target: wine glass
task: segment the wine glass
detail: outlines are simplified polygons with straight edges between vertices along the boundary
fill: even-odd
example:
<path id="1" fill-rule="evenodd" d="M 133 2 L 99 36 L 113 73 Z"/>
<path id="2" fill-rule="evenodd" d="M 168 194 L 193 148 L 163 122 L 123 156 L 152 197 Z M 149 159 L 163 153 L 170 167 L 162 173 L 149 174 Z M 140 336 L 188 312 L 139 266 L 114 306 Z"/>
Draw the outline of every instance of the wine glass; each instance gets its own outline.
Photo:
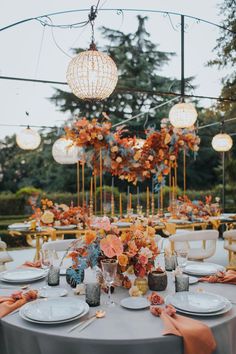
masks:
<path id="1" fill-rule="evenodd" d="M 111 286 L 115 279 L 117 271 L 117 260 L 113 259 L 106 259 L 101 261 L 102 271 L 105 282 L 108 287 L 108 298 L 107 305 L 110 306 L 114 306 L 115 304 L 111 299 Z"/>
<path id="2" fill-rule="evenodd" d="M 43 269 L 48 272 L 50 267 L 52 264 L 52 252 L 49 250 L 48 250 L 44 249 L 46 250 L 41 250 L 40 252 L 40 256 L 41 264 Z M 46 283 L 46 288 L 47 286 L 47 282 L 48 274 L 45 279 Z"/>

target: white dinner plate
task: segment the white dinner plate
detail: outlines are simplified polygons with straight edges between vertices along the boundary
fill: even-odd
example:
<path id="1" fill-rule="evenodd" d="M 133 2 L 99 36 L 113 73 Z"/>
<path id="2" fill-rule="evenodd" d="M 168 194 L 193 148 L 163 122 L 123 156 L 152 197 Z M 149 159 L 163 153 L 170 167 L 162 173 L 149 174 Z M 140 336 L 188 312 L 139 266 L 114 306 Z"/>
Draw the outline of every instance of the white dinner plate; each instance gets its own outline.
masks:
<path id="1" fill-rule="evenodd" d="M 76 225 L 70 224 L 72 225 L 59 225 L 61 226 L 57 225 L 59 226 L 54 226 L 55 229 L 60 230 L 71 230 L 77 228 L 77 225 Z"/>
<path id="2" fill-rule="evenodd" d="M 31 225 L 30 223 L 15 223 L 10 225 L 9 224 L 8 229 L 13 230 L 28 230 Z"/>
<path id="3" fill-rule="evenodd" d="M 129 297 L 122 299 L 120 303 L 121 306 L 129 309 L 136 310 L 144 309 L 149 307 L 150 306 L 150 302 L 145 298 L 143 297 Z"/>
<path id="4" fill-rule="evenodd" d="M 43 269 L 31 268 L 18 268 L 20 269 L 10 270 L 12 271 L 7 271 L 1 274 L 1 281 L 15 283 L 28 282 L 33 281 L 44 278 L 47 274 L 47 271 Z"/>
<path id="5" fill-rule="evenodd" d="M 38 322 L 55 322 L 67 320 L 76 317 L 82 313 L 84 309 L 84 301 L 78 299 L 68 298 L 50 298 L 46 299 L 40 299 L 32 302 L 25 305 L 24 311 L 24 315 L 28 318 Z"/>
<path id="6" fill-rule="evenodd" d="M 86 315 L 89 311 L 89 306 L 87 303 L 83 302 L 83 309 L 82 313 L 75 317 L 70 318 L 70 319 L 58 321 L 41 321 L 33 320 L 27 317 L 24 312 L 25 312 L 25 308 L 24 310 L 25 305 L 20 309 L 19 314 L 21 318 L 29 322 L 35 323 L 36 324 L 40 324 L 53 325 L 60 324 L 73 321 L 78 319 Z"/>
<path id="7" fill-rule="evenodd" d="M 167 296 L 169 302 L 177 309 L 193 313 L 210 313 L 219 311 L 223 309 L 226 305 L 227 299 L 221 296 L 215 294 L 207 293 L 196 293 L 185 291 L 187 292 L 178 292 L 173 295 Z"/>
<path id="8" fill-rule="evenodd" d="M 187 224 L 191 223 L 191 222 L 187 220 L 175 219 L 169 219 L 168 222 L 169 223 L 183 224 Z"/>
<path id="9" fill-rule="evenodd" d="M 68 291 L 66 289 L 58 287 L 47 287 L 46 285 L 46 287 L 39 289 L 38 294 L 39 297 L 43 298 L 60 297 L 66 296 L 68 293 Z"/>
<path id="10" fill-rule="evenodd" d="M 225 304 L 225 307 L 221 310 L 214 312 L 209 313 L 205 313 L 197 312 L 199 313 L 186 311 L 179 309 L 176 308 L 176 310 L 177 312 L 189 315 L 196 316 L 206 317 L 212 316 L 216 316 L 221 315 L 226 313 L 232 309 L 232 305 L 230 301 L 228 299 Z M 170 302 L 168 300 L 168 295 L 166 298 L 166 304 L 170 304 Z"/>
<path id="11" fill-rule="evenodd" d="M 188 274 L 201 276 L 205 276 L 214 274 L 220 271 L 225 271 L 225 269 L 223 266 L 212 263 L 202 262 L 194 262 L 196 263 L 191 263 L 187 264 L 183 271 Z"/>
<path id="12" fill-rule="evenodd" d="M 129 222 L 116 222 L 111 224 L 113 226 L 121 227 L 119 228 L 125 227 L 129 227 L 133 224 Z"/>

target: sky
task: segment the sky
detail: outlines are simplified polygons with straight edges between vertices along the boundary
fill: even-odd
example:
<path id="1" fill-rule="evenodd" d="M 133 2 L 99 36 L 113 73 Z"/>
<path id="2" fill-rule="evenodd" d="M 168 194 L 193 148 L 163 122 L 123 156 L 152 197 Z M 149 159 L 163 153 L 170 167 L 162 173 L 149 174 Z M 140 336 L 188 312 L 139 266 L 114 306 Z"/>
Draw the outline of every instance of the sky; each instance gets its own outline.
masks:
<path id="1" fill-rule="evenodd" d="M 32 21 L 0 32 L 1 53 L 0 60 L 0 75 L 60 81 L 65 81 L 66 71 L 70 59 L 72 47 L 88 48 L 91 35 L 89 25 L 84 29 L 60 29 L 56 28 L 52 31 L 50 27 L 43 27 L 38 21 Z M 70 117 L 69 113 L 61 113 L 49 99 L 57 87 L 65 88 L 61 86 L 14 81 L 0 80 L 0 123 L 16 125 L 23 124 L 35 125 L 60 126 L 64 120 Z M 113 11 L 100 11 L 96 23 L 95 34 L 97 45 L 105 43 L 97 30 L 102 25 L 125 32 L 132 32 L 136 29 L 138 12 L 123 11 L 123 16 L 118 14 L 115 9 L 150 9 L 177 12 L 219 23 L 222 19 L 219 15 L 218 5 L 220 0 L 144 0 L 101 0 L 100 5 L 104 9 L 114 9 Z M 216 40 L 219 36 L 219 28 L 192 20 L 186 20 L 187 26 L 185 36 L 185 76 L 195 76 L 194 83 L 197 87 L 191 93 L 196 95 L 219 96 L 221 87 L 221 79 L 227 72 L 206 65 L 209 60 L 215 57 L 213 49 L 216 45 Z M 1 27 L 27 18 L 60 11 L 75 9 L 87 9 L 96 4 L 96 0 L 42 0 L 38 1 L 26 0 L 1 0 Z M 180 21 L 178 16 L 173 16 L 169 18 L 159 14 L 144 13 L 149 17 L 147 29 L 151 34 L 151 40 L 159 45 L 159 50 L 173 52 L 177 54 L 160 74 L 172 77 L 180 78 Z M 88 11 L 77 13 L 52 17 L 54 23 L 72 23 L 86 20 Z M 0 139 L 18 132 L 22 128 L 14 127 L 0 127 Z M 210 106 L 215 102 L 211 100 L 202 100 L 201 105 Z M 63 49 L 64 53 L 56 46 L 55 42 Z M 25 111 L 29 112 L 29 117 L 25 116 Z"/>

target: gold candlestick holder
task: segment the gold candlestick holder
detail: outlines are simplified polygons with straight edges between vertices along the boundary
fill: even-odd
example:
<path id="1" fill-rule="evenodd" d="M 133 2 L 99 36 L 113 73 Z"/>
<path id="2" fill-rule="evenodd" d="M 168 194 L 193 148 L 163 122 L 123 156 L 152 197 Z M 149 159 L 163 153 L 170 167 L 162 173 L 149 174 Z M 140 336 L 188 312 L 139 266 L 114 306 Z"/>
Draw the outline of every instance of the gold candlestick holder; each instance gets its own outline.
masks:
<path id="1" fill-rule="evenodd" d="M 89 212 L 90 217 L 93 216 L 93 199 L 90 199 Z"/>

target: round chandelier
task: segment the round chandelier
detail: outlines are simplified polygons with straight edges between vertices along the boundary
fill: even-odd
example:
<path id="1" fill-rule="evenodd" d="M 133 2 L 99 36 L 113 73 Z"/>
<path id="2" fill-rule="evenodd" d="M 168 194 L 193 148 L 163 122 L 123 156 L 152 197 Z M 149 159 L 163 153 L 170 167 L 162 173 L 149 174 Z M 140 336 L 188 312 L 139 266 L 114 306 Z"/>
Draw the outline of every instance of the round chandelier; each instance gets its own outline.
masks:
<path id="1" fill-rule="evenodd" d="M 54 142 L 52 149 L 52 155 L 55 161 L 60 164 L 76 164 L 79 159 L 79 155 L 80 149 L 76 146 L 74 144 L 72 140 L 64 138 L 60 138 Z"/>
<path id="2" fill-rule="evenodd" d="M 97 50 L 94 38 L 94 22 L 97 16 L 97 7 L 92 6 L 89 16 L 89 21 L 91 25 L 92 33 L 92 38 L 89 50 L 81 52 L 70 61 L 67 70 L 66 78 L 69 86 L 73 93 L 79 98 L 83 100 L 103 100 L 110 96 L 115 89 L 118 79 L 118 74 L 115 62 L 106 54 Z"/>
<path id="3" fill-rule="evenodd" d="M 171 124 L 176 128 L 188 128 L 192 126 L 193 126 L 197 119 L 198 114 L 193 104 L 189 103 L 182 102 L 175 104 L 171 109 L 169 113 L 169 119 Z"/>
<path id="4" fill-rule="evenodd" d="M 216 135 L 215 135 L 212 140 L 212 146 L 215 151 L 221 152 L 225 152 L 229 151 L 232 147 L 233 145 L 233 141 L 230 135 L 229 135 L 225 133 L 220 133 Z"/>
<path id="5" fill-rule="evenodd" d="M 108 55 L 97 50 L 94 44 L 91 44 L 90 49 L 86 51 L 80 53 L 71 60 L 68 66 L 67 72 L 66 76 L 68 84 L 74 94 L 79 98 L 83 100 L 103 100 L 110 96 L 114 90 L 116 86 L 118 80 L 118 76 L 116 64 L 114 62 Z"/>
<path id="6" fill-rule="evenodd" d="M 16 142 L 19 147 L 24 150 L 34 150 L 38 148 L 41 142 L 41 138 L 38 132 L 34 130 L 29 127 L 26 128 L 21 130 L 16 136 Z"/>

